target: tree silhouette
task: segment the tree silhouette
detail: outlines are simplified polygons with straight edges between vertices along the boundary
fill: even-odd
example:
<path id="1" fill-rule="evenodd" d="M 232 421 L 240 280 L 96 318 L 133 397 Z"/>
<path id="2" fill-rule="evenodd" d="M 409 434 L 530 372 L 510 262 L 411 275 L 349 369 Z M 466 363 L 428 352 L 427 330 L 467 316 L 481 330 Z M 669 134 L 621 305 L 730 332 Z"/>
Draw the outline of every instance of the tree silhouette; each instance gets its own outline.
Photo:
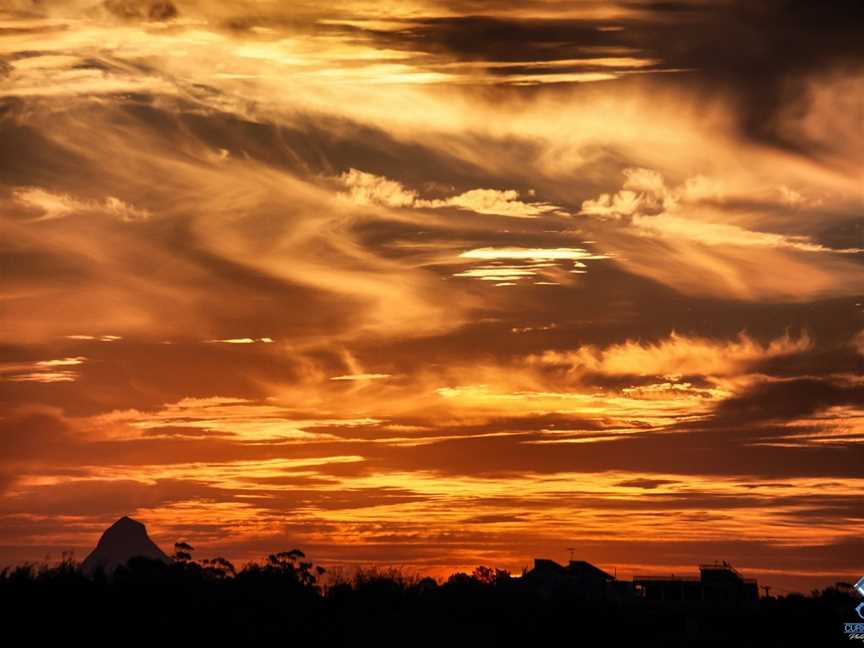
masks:
<path id="1" fill-rule="evenodd" d="M 194 547 L 183 541 L 174 544 L 175 552 L 172 557 L 177 563 L 187 563 L 192 561 L 192 557 L 191 552 L 194 551 Z"/>
<path id="2" fill-rule="evenodd" d="M 510 579 L 510 574 L 508 571 L 482 565 L 475 568 L 471 575 L 473 579 L 485 585 L 490 585 L 488 586 L 499 584 Z"/>
<path id="3" fill-rule="evenodd" d="M 314 587 L 319 577 L 325 573 L 325 569 L 310 562 L 299 560 L 306 557 L 301 550 L 295 548 L 289 551 L 285 551 L 269 555 L 267 561 L 267 570 L 307 587 Z"/>
<path id="4" fill-rule="evenodd" d="M 70 556 L 54 566 L 32 563 L 0 569 L 0 609 L 11 623 L 32 628 L 58 642 L 86 638 L 87 626 L 80 621 L 99 610 L 100 630 L 119 637 L 134 627 L 137 638 L 156 643 L 170 635 L 178 644 L 203 645 L 231 642 L 243 645 L 264 643 L 325 646 L 365 645 L 435 647 L 446 645 L 550 645 L 578 626 L 581 645 L 607 645 L 610 630 L 639 636 L 648 645 L 732 645 L 743 648 L 786 645 L 849 645 L 842 623 L 855 620 L 853 611 L 859 599 L 847 582 L 812 591 L 811 595 L 767 596 L 742 605 L 731 602 L 653 602 L 638 598 L 590 602 L 561 591 L 549 596 L 491 566 L 479 566 L 470 573 L 453 574 L 443 586 L 431 578 L 418 579 L 395 568 L 360 568 L 351 580 L 335 569 L 326 593 L 316 585 L 324 570 L 313 565 L 299 549 L 270 554 L 263 562 L 249 564 L 238 570 L 222 556 L 194 562 L 190 545 L 179 541 L 174 548 L 180 559 L 170 564 L 152 558 L 134 557 L 105 579 L 85 576 Z M 785 634 L 777 641 L 776 628 L 782 627 Z"/>
<path id="5" fill-rule="evenodd" d="M 218 557 L 211 559 L 205 559 L 201 561 L 206 576 L 215 579 L 223 579 L 236 576 L 236 570 L 234 565 L 229 561 L 222 557 Z"/>

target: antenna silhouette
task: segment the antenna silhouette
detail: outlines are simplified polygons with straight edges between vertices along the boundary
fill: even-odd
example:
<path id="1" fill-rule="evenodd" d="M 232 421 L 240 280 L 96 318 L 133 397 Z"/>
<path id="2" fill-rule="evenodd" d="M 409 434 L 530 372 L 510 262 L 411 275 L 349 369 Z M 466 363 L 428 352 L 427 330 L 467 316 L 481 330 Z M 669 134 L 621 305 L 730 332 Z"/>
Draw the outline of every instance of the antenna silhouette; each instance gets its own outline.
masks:
<path id="1" fill-rule="evenodd" d="M 765 594 L 765 598 L 769 598 L 770 596 L 770 591 L 773 587 L 769 585 L 764 585 L 760 587 L 764 590 Z"/>
<path id="2" fill-rule="evenodd" d="M 570 560 L 572 563 L 574 556 L 575 548 L 571 547 L 566 549 L 569 551 L 570 556 Z"/>

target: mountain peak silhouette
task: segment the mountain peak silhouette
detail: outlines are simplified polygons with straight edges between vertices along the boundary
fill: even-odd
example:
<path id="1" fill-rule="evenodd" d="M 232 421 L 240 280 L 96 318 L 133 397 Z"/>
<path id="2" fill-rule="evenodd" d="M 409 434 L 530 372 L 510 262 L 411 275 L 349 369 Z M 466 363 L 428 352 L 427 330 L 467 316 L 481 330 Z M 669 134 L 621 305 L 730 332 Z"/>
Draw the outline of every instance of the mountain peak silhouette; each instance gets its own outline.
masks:
<path id="1" fill-rule="evenodd" d="M 100 568 L 107 574 L 113 573 L 118 566 L 125 565 L 130 558 L 142 556 L 167 563 L 172 560 L 149 538 L 144 524 L 127 516 L 123 516 L 111 525 L 102 535 L 95 548 L 85 559 L 81 565 L 85 573 L 92 574 Z"/>

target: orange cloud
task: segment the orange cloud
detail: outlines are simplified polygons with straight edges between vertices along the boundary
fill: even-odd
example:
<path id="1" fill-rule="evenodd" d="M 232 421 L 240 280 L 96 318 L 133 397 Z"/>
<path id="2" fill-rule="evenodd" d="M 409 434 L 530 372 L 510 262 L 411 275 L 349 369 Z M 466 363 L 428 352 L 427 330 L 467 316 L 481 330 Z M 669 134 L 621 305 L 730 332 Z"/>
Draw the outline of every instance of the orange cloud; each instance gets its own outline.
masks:
<path id="1" fill-rule="evenodd" d="M 436 209 L 451 207 L 482 214 L 504 216 L 516 218 L 534 218 L 548 212 L 565 213 L 559 207 L 547 203 L 537 202 L 528 203 L 521 201 L 519 193 L 514 190 L 474 189 L 445 199 L 421 199 L 416 191 L 407 189 L 401 184 L 393 180 L 356 170 L 351 169 L 339 177 L 348 189 L 347 197 L 359 204 L 378 204 L 390 207 L 403 207 Z"/>
<path id="2" fill-rule="evenodd" d="M 682 335 L 672 332 L 669 337 L 656 343 L 644 343 L 632 340 L 604 348 L 589 346 L 570 352 L 548 351 L 529 358 L 529 364 L 563 366 L 573 371 L 591 371 L 617 375 L 682 375 L 729 376 L 745 372 L 759 361 L 805 352 L 812 348 L 813 343 L 806 333 L 795 339 L 786 334 L 763 345 L 742 332 L 736 340 L 720 340 Z"/>
<path id="3" fill-rule="evenodd" d="M 50 360 L 15 363 L 0 363 L 0 379 L 15 382 L 35 382 L 46 383 L 73 382 L 78 379 L 78 372 L 67 368 L 81 365 L 89 359 L 83 356 L 77 356 Z"/>

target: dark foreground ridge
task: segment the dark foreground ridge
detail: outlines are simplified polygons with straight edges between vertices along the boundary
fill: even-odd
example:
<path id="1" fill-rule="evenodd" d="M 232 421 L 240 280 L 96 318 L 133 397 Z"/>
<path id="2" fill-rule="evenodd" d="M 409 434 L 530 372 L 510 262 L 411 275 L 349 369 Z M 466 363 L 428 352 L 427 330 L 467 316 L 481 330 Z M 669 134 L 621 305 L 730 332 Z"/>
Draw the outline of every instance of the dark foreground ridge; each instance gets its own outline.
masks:
<path id="1" fill-rule="evenodd" d="M 585 561 L 571 561 L 567 566 L 538 558 L 533 569 L 517 578 L 488 566 L 453 575 L 445 582 L 408 575 L 394 569 L 358 569 L 353 575 L 332 574 L 308 561 L 299 549 L 272 554 L 262 563 L 250 563 L 238 570 L 226 559 L 193 560 L 191 546 L 178 542 L 170 559 L 148 538 L 143 524 L 124 517 L 106 531 L 95 550 L 80 564 L 68 557 L 55 567 L 26 564 L 0 572 L 0 603 L 9 637 L 18 629 L 40 643 L 53 640 L 100 642 L 128 636 L 137 644 L 206 646 L 210 644 L 328 646 L 619 646 L 801 646 L 860 645 L 854 635 L 845 632 L 856 619 L 858 600 L 852 585 L 841 583 L 806 596 L 759 597 L 754 583 L 743 578 L 726 562 L 702 566 L 699 578 L 638 578 L 625 582 Z M 122 556 L 139 548 L 148 554 Z"/>

